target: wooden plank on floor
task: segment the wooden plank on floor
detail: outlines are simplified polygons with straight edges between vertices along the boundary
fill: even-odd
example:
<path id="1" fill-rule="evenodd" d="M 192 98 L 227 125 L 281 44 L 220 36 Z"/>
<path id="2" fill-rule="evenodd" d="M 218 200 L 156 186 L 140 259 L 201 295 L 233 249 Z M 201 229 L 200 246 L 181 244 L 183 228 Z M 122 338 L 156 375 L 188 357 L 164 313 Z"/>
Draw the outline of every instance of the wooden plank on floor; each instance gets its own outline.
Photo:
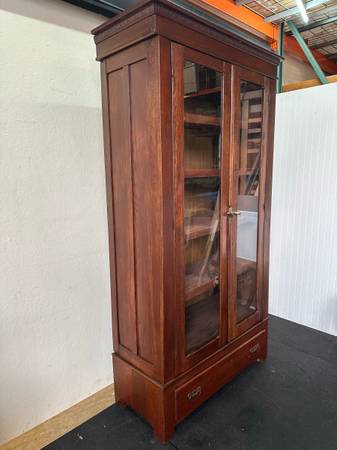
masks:
<path id="1" fill-rule="evenodd" d="M 12 440 L 5 444 L 0 446 L 0 450 L 39 450 L 43 447 L 54 441 L 69 431 L 73 429 L 110 406 L 115 402 L 114 391 L 114 385 L 112 384 L 55 416 Z"/>

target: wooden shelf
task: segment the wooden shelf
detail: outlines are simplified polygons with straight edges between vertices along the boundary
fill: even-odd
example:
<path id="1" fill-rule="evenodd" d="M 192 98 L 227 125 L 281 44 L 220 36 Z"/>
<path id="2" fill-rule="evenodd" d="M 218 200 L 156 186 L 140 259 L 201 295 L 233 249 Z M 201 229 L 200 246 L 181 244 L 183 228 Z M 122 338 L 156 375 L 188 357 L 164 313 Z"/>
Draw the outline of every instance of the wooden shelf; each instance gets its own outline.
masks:
<path id="1" fill-rule="evenodd" d="M 220 175 L 220 170 L 218 169 L 186 169 L 184 173 L 185 178 L 196 178 L 215 177 L 219 177 Z"/>
<path id="2" fill-rule="evenodd" d="M 211 126 L 220 127 L 221 121 L 220 117 L 217 117 L 213 115 L 204 115 L 185 112 L 185 118 L 184 116 L 185 123 L 195 124 L 200 125 L 204 125 Z"/>
<path id="3" fill-rule="evenodd" d="M 248 124 L 260 124 L 262 122 L 262 118 L 260 117 L 256 117 L 258 118 L 254 118 L 248 119 Z"/>
<path id="4" fill-rule="evenodd" d="M 250 127 L 252 128 L 248 128 L 248 134 L 257 134 L 262 132 L 262 131 L 261 127 Z"/>
<path id="5" fill-rule="evenodd" d="M 256 312 L 256 308 L 253 304 L 249 306 L 250 305 L 245 305 L 237 304 L 237 308 L 236 317 L 237 323 L 239 323 L 243 320 Z"/>
<path id="6" fill-rule="evenodd" d="M 193 98 L 202 96 L 215 94 L 217 93 L 221 93 L 221 88 L 219 87 L 215 88 L 210 88 L 202 90 L 199 91 L 195 93 L 187 94 L 184 97 L 184 99 Z"/>
<path id="7" fill-rule="evenodd" d="M 249 169 L 240 169 L 238 172 L 238 176 L 240 176 L 251 175 L 253 172 L 253 170 Z"/>
<path id="8" fill-rule="evenodd" d="M 185 319 L 186 321 L 186 351 L 189 353 L 205 344 L 211 340 L 216 338 L 219 332 L 219 298 L 217 294 L 186 307 Z"/>
<path id="9" fill-rule="evenodd" d="M 238 257 L 236 260 L 237 266 L 237 273 L 240 275 L 248 271 L 249 270 L 255 270 L 256 268 L 256 262 L 254 261 Z"/>
<path id="10" fill-rule="evenodd" d="M 256 154 L 260 152 L 260 145 L 259 147 L 249 148 L 247 151 L 248 154 Z"/>
<path id="11" fill-rule="evenodd" d="M 245 93 L 240 96 L 242 100 L 263 99 L 262 98 L 262 86 L 261 89 L 260 89 L 253 91 L 247 92 Z"/>
<path id="12" fill-rule="evenodd" d="M 203 236 L 207 236 L 211 234 L 212 230 L 211 223 L 212 225 L 212 218 L 210 217 L 195 217 L 194 219 L 193 217 L 191 224 L 188 225 L 188 230 L 185 234 L 186 239 L 189 240 L 196 239 Z M 218 231 L 218 227 L 217 230 L 215 231 Z"/>
<path id="13" fill-rule="evenodd" d="M 216 286 L 215 279 L 208 279 L 208 281 L 204 281 L 202 284 L 198 284 L 198 278 L 197 276 L 195 281 L 196 281 L 194 285 L 191 284 L 188 288 L 185 293 L 185 299 L 187 302 L 195 297 L 213 289 Z"/>
<path id="14" fill-rule="evenodd" d="M 211 278 L 208 276 L 204 276 L 200 282 L 198 274 L 195 276 L 190 276 L 187 283 L 185 285 L 185 301 L 187 302 L 195 297 L 213 289 L 218 284 L 216 278 Z"/>
<path id="15" fill-rule="evenodd" d="M 248 145 L 247 149 L 247 153 L 259 153 L 261 149 L 262 144 L 250 144 L 252 145 Z"/>
<path id="16" fill-rule="evenodd" d="M 254 147 L 258 145 L 259 146 L 261 146 L 261 139 L 260 137 L 256 137 L 254 138 L 249 138 L 248 141 L 248 148 L 250 148 Z"/>

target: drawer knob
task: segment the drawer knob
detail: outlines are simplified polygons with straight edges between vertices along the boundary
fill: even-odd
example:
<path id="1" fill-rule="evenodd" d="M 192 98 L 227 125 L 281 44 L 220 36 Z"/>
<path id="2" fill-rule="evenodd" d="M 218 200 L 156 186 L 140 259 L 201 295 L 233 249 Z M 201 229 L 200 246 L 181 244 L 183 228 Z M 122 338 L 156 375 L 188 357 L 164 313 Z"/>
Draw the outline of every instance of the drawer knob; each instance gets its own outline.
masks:
<path id="1" fill-rule="evenodd" d="M 201 391 L 201 386 L 198 386 L 198 387 L 194 389 L 187 394 L 187 398 L 190 400 L 191 400 L 201 395 L 202 389 Z"/>
<path id="2" fill-rule="evenodd" d="M 252 347 L 250 349 L 250 353 L 255 353 L 259 350 L 260 346 L 260 344 L 258 343 L 256 344 Z"/>

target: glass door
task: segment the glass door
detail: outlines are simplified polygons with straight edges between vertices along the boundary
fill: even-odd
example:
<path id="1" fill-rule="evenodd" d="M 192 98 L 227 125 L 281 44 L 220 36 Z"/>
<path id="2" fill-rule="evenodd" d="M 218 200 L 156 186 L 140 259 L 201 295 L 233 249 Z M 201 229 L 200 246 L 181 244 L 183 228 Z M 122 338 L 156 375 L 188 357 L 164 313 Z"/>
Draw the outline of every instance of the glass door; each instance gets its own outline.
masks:
<path id="1" fill-rule="evenodd" d="M 175 74 L 174 93 L 175 105 L 179 112 L 176 116 L 176 124 L 175 129 L 177 165 L 176 163 L 177 222 L 180 226 L 179 233 L 184 242 L 177 240 L 177 267 L 179 271 L 176 277 L 179 286 L 178 293 L 182 316 L 180 341 L 183 345 L 181 361 L 185 368 L 214 351 L 225 338 L 223 330 L 227 328 L 225 321 L 226 317 L 223 299 L 226 285 L 225 258 L 221 257 L 226 246 L 226 233 L 222 228 L 223 192 L 224 188 L 223 177 L 223 128 L 224 124 L 223 105 L 223 88 L 224 84 L 223 63 L 210 57 L 177 45 L 175 49 Z"/>
<path id="2" fill-rule="evenodd" d="M 261 319 L 262 310 L 262 273 L 264 205 L 265 154 L 264 147 L 264 124 L 265 120 L 263 115 L 265 91 L 264 77 L 243 69 L 235 67 L 233 73 L 233 105 L 235 113 L 233 117 L 233 141 L 231 159 L 231 180 L 229 206 L 227 213 L 229 224 L 231 246 L 229 286 L 229 338 L 233 339 L 247 330 Z"/>

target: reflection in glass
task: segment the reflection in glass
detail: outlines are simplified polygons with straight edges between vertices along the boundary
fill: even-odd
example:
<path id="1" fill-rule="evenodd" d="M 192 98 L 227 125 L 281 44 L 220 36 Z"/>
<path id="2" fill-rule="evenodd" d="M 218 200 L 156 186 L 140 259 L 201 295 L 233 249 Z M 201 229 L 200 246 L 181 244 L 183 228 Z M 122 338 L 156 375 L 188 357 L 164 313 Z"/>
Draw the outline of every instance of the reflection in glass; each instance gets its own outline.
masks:
<path id="1" fill-rule="evenodd" d="M 219 177 L 209 178 L 187 179 L 185 182 L 185 296 L 189 300 L 199 293 L 200 290 L 214 287 L 218 285 L 219 267 L 219 246 L 218 237 L 219 225 L 218 221 L 219 217 Z"/>
<path id="2" fill-rule="evenodd" d="M 258 224 L 258 208 L 260 167 L 262 128 L 262 112 L 263 88 L 251 82 L 242 81 L 240 87 L 241 112 L 240 125 L 239 169 L 238 178 L 238 208 L 242 213 L 238 216 L 237 229 L 237 323 L 255 313 L 257 308 L 256 289 L 256 284 Z"/>
<path id="3" fill-rule="evenodd" d="M 186 61 L 184 67 L 184 161 L 185 179 L 184 188 L 185 278 L 185 330 L 186 354 L 191 353 L 219 335 L 219 216 L 220 186 L 219 170 L 220 164 L 221 103 L 221 74 L 211 69 L 192 62 Z"/>

